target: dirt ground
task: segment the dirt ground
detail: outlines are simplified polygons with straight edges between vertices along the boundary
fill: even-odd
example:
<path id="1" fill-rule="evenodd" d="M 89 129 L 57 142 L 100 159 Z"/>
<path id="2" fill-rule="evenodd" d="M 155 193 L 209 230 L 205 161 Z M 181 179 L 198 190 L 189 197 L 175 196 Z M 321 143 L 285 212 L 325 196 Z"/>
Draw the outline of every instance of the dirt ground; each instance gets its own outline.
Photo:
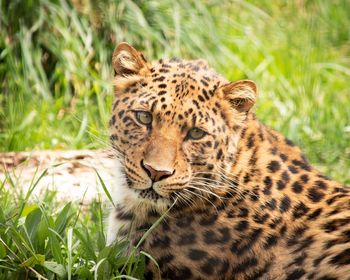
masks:
<path id="1" fill-rule="evenodd" d="M 34 184 L 44 171 L 48 171 L 39 181 L 32 194 L 39 197 L 47 190 L 57 190 L 57 199 L 73 201 L 77 200 L 84 204 L 88 203 L 95 197 L 101 194 L 105 200 L 106 197 L 96 172 L 97 171 L 107 188 L 110 190 L 114 177 L 118 176 L 117 171 L 114 165 L 115 161 L 111 152 L 104 150 L 79 150 L 75 151 L 50 151 L 18 152 L 0 153 L 0 187 L 4 181 L 6 187 L 20 187 L 25 191 Z"/>

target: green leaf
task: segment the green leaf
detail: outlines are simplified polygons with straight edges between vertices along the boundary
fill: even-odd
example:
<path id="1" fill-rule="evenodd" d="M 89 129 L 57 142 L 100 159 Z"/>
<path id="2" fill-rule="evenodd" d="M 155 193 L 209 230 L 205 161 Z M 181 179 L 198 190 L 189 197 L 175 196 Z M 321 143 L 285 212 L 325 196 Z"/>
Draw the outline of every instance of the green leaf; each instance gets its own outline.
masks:
<path id="1" fill-rule="evenodd" d="M 4 245 L 1 243 L 0 244 L 0 259 L 1 259 L 5 258 L 7 253 L 6 254 L 6 249 Z"/>
<path id="2" fill-rule="evenodd" d="M 64 263 L 64 259 L 61 250 L 61 245 L 55 233 L 54 233 L 51 228 L 49 231 L 49 243 L 51 251 L 53 256 L 56 261 L 62 264 Z"/>
<path id="3" fill-rule="evenodd" d="M 20 265 L 23 267 L 34 267 L 36 265 L 43 265 L 45 261 L 45 256 L 40 254 L 35 254 L 35 255 L 29 258 Z"/>
<path id="4" fill-rule="evenodd" d="M 38 170 L 38 166 L 37 168 L 32 181 L 30 187 L 29 187 L 27 192 L 24 198 L 19 211 L 19 214 L 15 223 L 19 222 L 18 221 L 22 216 L 23 211 L 29 198 L 36 187 L 40 181 L 44 176 L 46 176 L 48 169 L 45 169 L 41 174 L 38 179 L 37 179 L 34 184 L 35 175 Z"/>
<path id="5" fill-rule="evenodd" d="M 103 180 L 96 169 L 95 170 L 95 171 L 97 175 L 103 189 L 110 202 L 111 202 L 114 207 L 116 207 L 113 201 L 112 197 L 107 188 Z"/>
<path id="6" fill-rule="evenodd" d="M 33 211 L 39 208 L 38 207 L 36 204 L 32 204 L 32 205 L 25 206 L 21 214 L 21 217 L 25 217 L 26 216 Z"/>
<path id="7" fill-rule="evenodd" d="M 106 261 L 106 258 L 104 258 L 100 260 L 96 265 L 94 269 L 94 280 L 98 280 L 99 278 L 98 276 L 102 275 L 99 273 L 99 268 L 102 263 Z M 102 273 L 104 272 L 102 271 L 101 271 Z"/>
<path id="8" fill-rule="evenodd" d="M 57 217 L 55 221 L 55 228 L 54 226 L 55 231 L 59 233 L 60 234 L 64 232 L 64 230 L 72 216 L 69 215 L 69 213 L 71 206 L 71 202 L 68 202 L 63 208 Z"/>
<path id="9" fill-rule="evenodd" d="M 103 250 L 101 249 L 105 248 L 106 244 L 106 241 L 105 236 L 103 232 L 99 231 L 97 234 L 97 246 L 99 250 Z"/>
<path id="10" fill-rule="evenodd" d="M 0 209 L 0 223 L 5 223 L 6 221 L 5 214 L 1 206 Z"/>
<path id="11" fill-rule="evenodd" d="M 79 267 L 75 272 L 75 274 L 80 276 L 79 279 L 85 279 L 89 280 L 93 279 L 93 275 L 91 271 L 86 267 Z"/>
<path id="12" fill-rule="evenodd" d="M 89 258 L 95 261 L 97 260 L 97 258 L 93 248 L 93 245 L 92 240 L 90 240 L 88 231 L 84 228 L 80 229 L 82 230 L 73 229 L 74 233 L 78 238 L 81 242 L 86 253 Z M 85 231 L 85 237 L 83 233 L 81 232 Z"/>
<path id="13" fill-rule="evenodd" d="M 137 260 L 134 265 L 133 270 L 131 274 L 132 275 L 139 278 L 142 278 L 144 273 L 146 264 L 145 263 L 145 254 L 141 254 L 137 259 Z"/>
<path id="14" fill-rule="evenodd" d="M 113 248 L 109 246 L 108 246 L 104 248 L 99 252 L 97 260 L 98 261 L 102 259 L 107 258 L 110 254 Z"/>
<path id="15" fill-rule="evenodd" d="M 39 251 L 40 251 L 44 250 L 45 246 L 45 242 L 49 237 L 49 230 L 47 224 L 47 223 L 43 218 L 39 223 L 36 236 L 37 238 L 36 243 L 38 248 L 36 249 Z"/>
<path id="16" fill-rule="evenodd" d="M 58 276 L 62 278 L 66 278 L 66 274 L 67 274 L 65 267 L 61 264 L 58 263 L 54 261 L 46 261 L 43 263 L 43 267 L 44 267 L 58 275 Z"/>
<path id="17" fill-rule="evenodd" d="M 133 276 L 123 275 L 119 275 L 111 279 L 120 279 L 135 280 L 139 280 L 139 278 L 131 277 Z"/>
<path id="18" fill-rule="evenodd" d="M 25 225 L 29 235 L 31 241 L 35 241 L 37 229 L 39 224 L 41 220 L 42 214 L 39 208 L 36 208 L 28 214 L 25 221 Z"/>
<path id="19" fill-rule="evenodd" d="M 72 255 L 73 237 L 73 230 L 72 228 L 68 228 L 67 235 L 67 244 L 68 262 L 67 268 L 68 276 L 68 280 L 70 280 L 72 275 Z"/>

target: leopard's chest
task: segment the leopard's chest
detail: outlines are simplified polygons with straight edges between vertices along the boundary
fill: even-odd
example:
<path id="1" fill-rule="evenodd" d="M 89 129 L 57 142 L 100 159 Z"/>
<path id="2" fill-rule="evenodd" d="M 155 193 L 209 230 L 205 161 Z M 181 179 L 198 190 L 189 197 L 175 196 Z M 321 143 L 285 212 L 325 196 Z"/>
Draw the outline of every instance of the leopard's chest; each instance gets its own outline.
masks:
<path id="1" fill-rule="evenodd" d="M 258 238 L 254 241 L 256 233 L 255 229 L 248 230 L 247 233 L 241 232 L 237 226 L 238 220 L 230 220 L 225 211 L 212 211 L 194 215 L 181 215 L 174 217 L 169 217 L 160 224 L 145 241 L 142 246 L 142 250 L 146 251 L 157 260 L 162 278 L 167 279 L 234 279 L 239 279 L 245 275 L 249 274 L 253 271 L 258 271 L 264 268 L 267 264 L 266 259 L 272 260 L 272 257 L 260 256 L 256 254 L 259 244 L 263 241 Z M 158 268 L 151 262 L 149 264 L 149 273 L 152 273 L 154 279 L 158 272 Z"/>

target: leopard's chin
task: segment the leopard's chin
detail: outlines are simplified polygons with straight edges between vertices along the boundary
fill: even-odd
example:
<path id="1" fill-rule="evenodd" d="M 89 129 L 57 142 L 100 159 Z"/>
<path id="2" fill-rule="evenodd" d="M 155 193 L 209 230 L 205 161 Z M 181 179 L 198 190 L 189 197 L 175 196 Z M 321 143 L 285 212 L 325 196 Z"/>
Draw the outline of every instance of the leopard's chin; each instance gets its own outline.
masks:
<path id="1" fill-rule="evenodd" d="M 135 189 L 135 191 L 137 191 L 140 197 L 144 199 L 148 199 L 155 202 L 160 199 L 165 197 L 163 197 L 159 194 L 152 188 L 147 188 L 149 189 L 145 189 L 139 190 Z"/>
<path id="2" fill-rule="evenodd" d="M 168 200 L 172 200 L 172 193 L 170 193 L 163 191 L 157 186 L 153 183 L 148 183 L 142 184 L 135 182 L 126 175 L 126 183 L 128 187 L 129 188 L 137 193 L 140 198 L 144 199 L 148 199 L 155 202 L 160 199 Z"/>
<path id="3" fill-rule="evenodd" d="M 134 190 L 138 195 L 138 208 L 143 209 L 142 211 L 148 212 L 151 211 L 156 212 L 160 214 L 164 213 L 172 204 L 172 201 L 169 199 L 160 195 L 152 189 L 148 189 L 144 190 Z"/>
<path id="4" fill-rule="evenodd" d="M 127 176 L 126 177 L 126 181 L 128 188 L 132 190 L 142 199 L 147 199 L 155 202 L 159 200 L 160 199 L 166 199 L 166 196 L 163 195 L 159 193 L 154 189 L 152 183 L 151 185 L 147 184 L 141 185 L 134 182 Z"/>
<path id="5" fill-rule="evenodd" d="M 172 204 L 171 196 L 166 196 L 164 193 L 163 195 L 159 193 L 151 186 L 152 187 L 139 188 L 135 188 L 135 186 L 130 186 L 128 185 L 129 190 L 130 190 L 136 195 L 138 204 L 141 206 L 148 206 L 155 209 L 159 209 L 158 208 L 163 210 Z"/>
<path id="6" fill-rule="evenodd" d="M 149 182 L 140 183 L 142 182 L 137 182 L 131 179 L 126 172 L 124 174 L 126 185 L 125 187 L 128 189 L 128 192 L 132 193 L 134 198 L 132 204 L 138 208 L 155 210 L 160 213 L 165 211 L 172 205 L 173 205 L 178 198 L 177 192 L 187 186 L 188 182 L 181 182 L 177 185 L 173 184 L 173 189 L 167 191 L 163 190 L 161 184 Z"/>

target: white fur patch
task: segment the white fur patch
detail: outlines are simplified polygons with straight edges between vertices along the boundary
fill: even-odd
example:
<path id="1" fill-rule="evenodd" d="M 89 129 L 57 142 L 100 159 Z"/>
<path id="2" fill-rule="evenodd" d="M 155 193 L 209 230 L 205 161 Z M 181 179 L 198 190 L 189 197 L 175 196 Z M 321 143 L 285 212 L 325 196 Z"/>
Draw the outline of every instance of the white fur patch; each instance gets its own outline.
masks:
<path id="1" fill-rule="evenodd" d="M 156 202 L 152 201 L 148 199 L 144 199 L 139 196 L 138 191 L 134 190 L 127 186 L 126 180 L 124 176 L 121 171 L 122 167 L 121 163 L 117 160 L 115 160 L 115 173 L 113 183 L 111 187 L 111 193 L 113 201 L 115 206 L 122 207 L 125 211 L 134 213 L 136 218 L 135 225 L 144 221 L 147 217 L 149 210 L 153 209 L 158 212 L 162 213 L 166 211 L 170 205 L 169 201 L 165 199 L 160 199 Z M 130 223 L 131 222 L 117 219 L 116 215 L 117 213 L 113 207 L 110 212 L 109 216 L 107 220 L 108 225 L 107 234 L 107 245 L 112 243 L 118 238 L 118 232 L 122 229 L 127 231 L 130 227 Z"/>

